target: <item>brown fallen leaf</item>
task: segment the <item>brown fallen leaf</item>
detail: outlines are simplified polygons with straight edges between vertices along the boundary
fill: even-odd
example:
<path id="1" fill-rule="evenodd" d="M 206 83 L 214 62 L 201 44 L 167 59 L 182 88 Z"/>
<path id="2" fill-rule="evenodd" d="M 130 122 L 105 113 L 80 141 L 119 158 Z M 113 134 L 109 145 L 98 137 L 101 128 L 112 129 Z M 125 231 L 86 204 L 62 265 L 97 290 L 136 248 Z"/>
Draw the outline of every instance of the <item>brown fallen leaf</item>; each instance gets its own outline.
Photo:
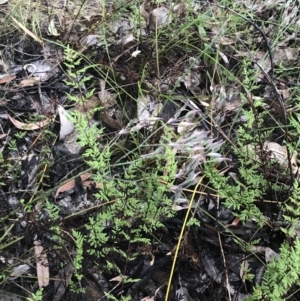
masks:
<path id="1" fill-rule="evenodd" d="M 82 180 L 82 184 L 84 187 L 88 187 L 103 188 L 103 185 L 100 183 L 96 182 L 92 180 L 90 180 L 90 179 L 92 175 L 93 174 L 84 174 L 80 176 L 81 180 Z"/>
<path id="2" fill-rule="evenodd" d="M 13 118 L 9 115 L 8 116 L 10 120 L 14 125 L 17 128 L 23 130 L 33 130 L 40 129 L 44 127 L 52 121 L 52 118 L 48 118 L 45 120 L 39 122 L 33 123 L 23 123 Z"/>
<path id="3" fill-rule="evenodd" d="M 47 259 L 47 255 L 42 253 L 43 252 L 43 248 L 41 245 L 41 241 L 37 240 L 34 240 L 34 243 L 35 247 L 34 247 L 36 259 L 36 266 L 39 288 L 45 287 L 49 285 L 49 280 L 50 276 L 49 269 L 49 264 Z"/>
<path id="4" fill-rule="evenodd" d="M 0 84 L 3 84 L 11 81 L 15 79 L 16 77 L 16 75 L 8 75 L 4 76 L 4 77 L 0 79 Z"/>
<path id="5" fill-rule="evenodd" d="M 109 280 L 111 282 L 123 282 L 123 281 L 125 277 L 125 279 L 129 277 L 126 276 L 117 276 Z"/>
<path id="6" fill-rule="evenodd" d="M 23 79 L 19 84 L 20 87 L 34 86 L 36 84 L 40 81 L 38 78 L 33 77 L 28 79 Z"/>
<path id="7" fill-rule="evenodd" d="M 92 174 L 88 173 L 86 174 L 84 174 L 80 175 L 81 181 L 83 182 L 91 178 Z"/>
<path id="8" fill-rule="evenodd" d="M 232 222 L 232 223 L 227 225 L 227 227 L 232 227 L 239 226 L 237 225 L 241 222 L 240 221 L 239 217 L 236 217 Z"/>
<path id="9" fill-rule="evenodd" d="M 70 190 L 75 187 L 76 183 L 75 179 L 72 179 L 58 188 L 55 194 L 54 198 L 56 199 L 56 197 L 60 194 L 58 193 L 64 192 Z M 93 181 L 89 180 L 91 178 L 92 174 L 89 173 L 80 175 L 80 176 L 83 186 L 88 187 L 92 184 L 96 186 L 98 188 L 100 188 L 98 184 Z"/>
<path id="10" fill-rule="evenodd" d="M 59 194 L 59 193 L 67 191 L 75 187 L 76 184 L 75 179 L 73 179 L 68 182 L 64 184 L 58 188 L 55 194 L 54 199 L 56 199 L 56 198 Z"/>

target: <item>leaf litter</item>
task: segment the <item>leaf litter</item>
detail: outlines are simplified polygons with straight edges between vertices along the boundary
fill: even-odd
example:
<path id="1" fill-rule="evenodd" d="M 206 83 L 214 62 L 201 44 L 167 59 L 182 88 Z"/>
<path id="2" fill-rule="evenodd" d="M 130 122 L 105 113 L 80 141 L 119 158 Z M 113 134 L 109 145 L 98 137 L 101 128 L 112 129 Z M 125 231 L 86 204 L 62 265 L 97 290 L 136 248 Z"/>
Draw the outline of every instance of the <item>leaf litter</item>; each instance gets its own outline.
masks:
<path id="1" fill-rule="evenodd" d="M 178 162 L 178 169 L 169 192 L 177 212 L 174 218 L 164 220 L 164 230 L 153 235 L 161 238 L 148 244 L 141 243 L 133 247 L 121 242 L 118 247 L 130 257 L 136 252 L 138 256 L 126 264 L 112 252 L 110 258 L 122 272 L 101 271 L 93 265 L 93 255 L 86 258 L 82 270 L 86 292 L 81 294 L 87 300 L 97 300 L 104 297 L 102 292 L 110 293 L 117 298 L 122 294 L 134 300 L 163 300 L 170 271 L 171 256 L 165 255 L 176 246 L 185 211 L 191 198 L 191 192 L 201 177 L 203 164 L 211 161 L 220 164 L 224 170 L 236 169 L 237 161 L 231 151 L 223 151 L 227 141 L 237 134 L 237 127 L 248 119 L 242 109 L 256 100 L 265 99 L 264 106 L 275 119 L 282 114 L 272 87 L 266 80 L 275 68 L 296 68 L 299 54 L 298 38 L 292 33 L 285 37 L 279 37 L 278 45 L 272 45 L 273 65 L 261 36 L 255 30 L 236 27 L 233 35 L 225 31 L 219 18 L 224 12 L 223 8 L 196 1 L 190 6 L 182 2 L 169 5 L 144 1 L 140 6 L 130 3 L 141 15 L 139 35 L 135 29 L 136 23 L 130 16 L 130 11 L 123 10 L 115 3 L 103 10 L 99 1 L 85 1 L 83 5 L 50 2 L 51 16 L 41 11 L 41 29 L 43 39 L 15 16 L 10 20 L 19 31 L 14 38 L 9 31 L 1 41 L 1 55 L 6 59 L 0 74 L 0 92 L 4 102 L 0 107 L 1 147 L 1 161 L 10 167 L 1 168 L 2 176 L 0 217 L 6 217 L 9 207 L 11 215 L 9 221 L 15 223 L 11 238 L 19 236 L 24 238 L 4 251 L 1 272 L 13 266 L 1 289 L 8 292 L 16 288 L 14 281 L 20 281 L 25 289 L 18 288 L 18 293 L 25 299 L 34 284 L 45 288 L 44 300 L 76 300 L 69 288 L 77 272 L 70 257 L 75 255 L 70 233 L 73 228 L 84 227 L 84 220 L 93 217 L 93 210 L 101 208 L 101 202 L 92 194 L 106 188 L 92 177 L 82 157 L 82 148 L 72 150 L 78 138 L 74 123 L 67 116 L 77 109 L 90 115 L 90 126 L 103 126 L 108 137 L 119 142 L 119 149 L 126 148 L 120 137 L 143 132 L 150 136 L 162 121 L 173 131 L 173 140 L 166 142 L 159 135 L 154 137 L 152 147 L 140 157 L 146 162 L 166 153 L 166 145 L 172 149 Z M 253 220 L 242 224 L 231 208 L 224 207 L 216 191 L 202 187 L 198 194 L 199 199 L 192 206 L 199 225 L 188 232 L 188 239 L 182 244 L 176 276 L 173 281 L 172 297 L 181 300 L 227 300 L 229 296 L 242 301 L 256 284 L 245 281 L 248 271 L 261 280 L 262 263 L 235 243 L 233 235 L 246 241 L 259 240 L 266 253 L 264 260 L 268 263 L 267 252 L 281 256 L 269 246 L 271 240 L 281 239 L 277 231 L 267 239 L 268 228 L 259 229 Z M 249 159 L 255 164 L 260 163 L 268 174 L 280 173 L 291 165 L 293 175 L 298 176 L 297 151 L 290 152 L 277 132 L 273 141 L 266 141 L 258 147 L 248 144 Z M 242 1 L 244 6 L 260 21 L 270 43 L 274 24 L 270 21 L 281 11 L 280 29 L 291 24 L 300 26 L 296 4 L 289 6 L 282 1 Z M 91 78 L 80 89 L 66 85 L 67 77 L 60 43 L 69 43 L 95 63 L 105 67 L 103 74 L 84 73 Z M 236 71 L 247 56 L 251 61 L 251 68 L 256 71 L 256 86 L 251 90 L 241 85 L 242 75 Z M 54 229 L 57 223 L 39 197 L 43 192 L 59 214 L 63 248 L 58 251 L 54 242 Z M 275 83 L 287 106 L 294 93 L 289 83 L 294 80 L 292 71 L 281 76 L 286 82 Z M 96 91 L 84 105 L 68 101 L 66 95 L 84 94 L 96 87 Z M 185 19 L 199 14 L 199 19 L 182 33 L 179 29 Z M 179 41 L 185 36 L 192 47 L 187 53 Z M 0 3 L 10 13 L 14 7 L 14 1 Z M 136 284 L 126 283 L 125 274 L 140 280 Z M 268 215 L 281 213 L 269 207 L 263 213 Z M 122 282 L 121 290 L 110 283 L 113 279 Z M 146 258 L 156 254 L 152 265 L 146 264 Z M 34 198 L 42 210 L 30 208 Z M 18 49 L 13 45 L 22 38 L 25 42 Z M 224 249 L 227 268 L 223 263 L 220 249 Z M 7 223 L 0 235 L 2 241 L 6 236 Z M 108 221 L 103 227 L 110 231 L 112 221 Z M 101 296 L 95 293 L 95 285 L 101 289 Z M 162 33 L 161 38 L 151 40 L 158 32 Z M 51 133 L 46 140 L 42 139 L 43 133 Z M 114 177 L 123 172 L 114 168 Z M 264 161 L 272 162 L 272 166 L 263 166 Z M 42 121 L 28 121 L 37 116 Z M 245 253 L 250 258 L 245 260 L 241 253 Z M 73 132 L 72 141 L 68 140 Z M 106 52 L 109 48 L 109 60 Z"/>

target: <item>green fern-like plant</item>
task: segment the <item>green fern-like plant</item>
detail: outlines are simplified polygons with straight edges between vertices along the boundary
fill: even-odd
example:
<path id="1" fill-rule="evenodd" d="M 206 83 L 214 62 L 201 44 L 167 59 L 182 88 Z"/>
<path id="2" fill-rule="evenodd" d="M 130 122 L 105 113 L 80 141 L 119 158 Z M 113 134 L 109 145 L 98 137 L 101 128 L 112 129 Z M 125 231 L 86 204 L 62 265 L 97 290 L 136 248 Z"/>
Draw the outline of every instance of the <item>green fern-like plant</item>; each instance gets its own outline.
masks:
<path id="1" fill-rule="evenodd" d="M 234 185 L 229 185 L 229 178 L 223 175 L 212 165 L 205 165 L 205 174 L 208 178 L 213 187 L 218 191 L 220 198 L 224 200 L 224 205 L 229 208 L 232 208 L 233 212 L 244 222 L 248 221 L 249 219 L 254 218 L 261 227 L 263 225 L 264 217 L 255 203 L 257 198 L 261 197 L 263 192 L 260 185 L 264 183 L 260 181 L 264 180 L 258 175 L 256 171 L 255 166 L 246 170 L 243 166 L 240 169 L 241 175 L 244 175 L 244 183 L 238 180 L 237 179 Z"/>
<path id="2" fill-rule="evenodd" d="M 272 259 L 270 263 L 268 263 L 266 272 L 263 277 L 262 284 L 255 287 L 251 297 L 247 297 L 246 301 L 255 301 L 259 300 L 268 301 L 286 301 L 285 296 L 287 296 L 289 290 L 295 285 L 299 285 L 300 269 L 300 241 L 297 237 L 292 245 L 290 245 L 286 242 L 283 243 L 280 249 L 280 259 Z"/>
<path id="3" fill-rule="evenodd" d="M 41 301 L 43 297 L 43 288 L 38 289 L 35 293 L 31 293 L 31 296 L 25 299 L 28 301 Z"/>
<path id="4" fill-rule="evenodd" d="M 102 186 L 94 195 L 96 200 L 102 204 L 101 209 L 92 216 L 90 216 L 83 232 L 72 232 L 76 242 L 76 255 L 74 263 L 80 281 L 81 276 L 80 272 L 84 254 L 83 247 L 85 241 L 85 250 L 91 256 L 104 261 L 108 254 L 114 252 L 126 260 L 133 260 L 134 256 L 128 255 L 117 246 L 118 241 L 127 241 L 131 244 L 150 244 L 149 234 L 162 226 L 163 219 L 173 216 L 172 203 L 168 195 L 170 187 L 173 183 L 177 168 L 175 153 L 171 146 L 166 143 L 162 148 L 162 151 L 148 157 L 147 152 L 152 146 L 141 147 L 138 140 L 143 137 L 136 133 L 132 133 L 132 139 L 136 144 L 136 148 L 125 160 L 121 158 L 114 163 L 112 159 L 114 155 L 118 138 L 113 139 L 109 142 L 104 139 L 100 140 L 104 133 L 104 128 L 99 128 L 96 124 L 91 125 L 89 121 L 90 116 L 75 111 L 71 116 L 77 132 L 77 143 L 84 147 L 83 158 L 93 174 L 93 180 Z M 86 69 L 79 69 L 81 60 L 77 53 L 67 47 L 65 51 L 69 78 L 67 84 L 80 90 L 87 79 L 83 76 Z M 81 96 L 74 93 L 69 99 L 76 102 L 83 102 L 87 101 L 86 95 Z M 171 132 L 166 126 L 162 141 L 169 141 Z M 113 269 L 121 274 L 117 266 L 107 260 L 106 269 Z M 119 173 L 113 172 L 118 167 Z M 104 263 L 101 268 L 105 268 Z"/>

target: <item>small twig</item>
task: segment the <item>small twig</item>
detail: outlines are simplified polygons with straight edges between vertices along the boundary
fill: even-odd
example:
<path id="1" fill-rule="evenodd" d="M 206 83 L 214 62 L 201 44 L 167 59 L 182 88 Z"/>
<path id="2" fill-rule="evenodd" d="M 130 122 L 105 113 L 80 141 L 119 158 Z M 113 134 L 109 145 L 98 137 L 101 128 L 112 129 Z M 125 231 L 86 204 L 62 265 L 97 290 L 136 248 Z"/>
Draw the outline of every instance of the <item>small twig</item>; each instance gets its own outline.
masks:
<path id="1" fill-rule="evenodd" d="M 188 220 L 189 215 L 191 211 L 192 205 L 194 201 L 196 193 L 199 187 L 203 180 L 204 176 L 202 176 L 199 180 L 197 184 L 194 189 L 192 197 L 191 197 L 189 206 L 186 213 L 184 221 L 182 226 L 180 235 L 178 241 L 178 242 L 174 256 L 173 262 L 169 278 L 167 289 L 165 297 L 165 301 L 168 301 L 168 299 L 171 287 L 172 279 L 173 274 L 174 274 L 177 258 L 179 252 L 181 241 L 183 237 L 185 228 Z"/>
<path id="2" fill-rule="evenodd" d="M 233 300 L 231 299 L 230 286 L 229 282 L 228 271 L 227 267 L 226 260 L 223 249 L 220 235 L 220 233 L 218 230 L 218 237 L 221 251 L 224 265 L 226 280 L 226 284 L 228 293 L 229 301 Z"/>

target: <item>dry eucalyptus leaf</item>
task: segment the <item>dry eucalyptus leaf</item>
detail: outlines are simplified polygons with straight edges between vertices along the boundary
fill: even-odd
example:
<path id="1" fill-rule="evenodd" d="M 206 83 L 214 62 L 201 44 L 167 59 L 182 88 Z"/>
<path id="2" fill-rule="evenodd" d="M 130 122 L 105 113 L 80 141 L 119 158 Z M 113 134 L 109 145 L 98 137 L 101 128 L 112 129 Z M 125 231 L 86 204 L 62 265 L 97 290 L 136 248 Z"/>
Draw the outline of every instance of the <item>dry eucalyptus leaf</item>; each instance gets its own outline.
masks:
<path id="1" fill-rule="evenodd" d="M 75 187 L 76 183 L 75 179 L 72 179 L 58 188 L 55 194 L 54 199 L 56 199 L 56 198 L 59 194 L 60 193 L 71 190 L 71 189 Z M 88 174 L 84 174 L 80 175 L 80 178 L 84 185 L 84 182 L 88 182 L 86 181 L 91 178 L 92 174 L 86 173 Z"/>
<path id="2" fill-rule="evenodd" d="M 14 267 L 13 268 L 10 275 L 10 279 L 13 280 L 19 277 L 20 277 L 29 271 L 31 267 L 27 264 L 22 264 Z"/>
<path id="3" fill-rule="evenodd" d="M 20 82 L 19 86 L 20 84 L 20 87 L 34 86 L 35 84 L 39 83 L 39 79 L 34 77 L 28 79 L 24 79 Z"/>
<path id="4" fill-rule="evenodd" d="M 23 130 L 33 130 L 40 129 L 44 127 L 52 121 L 52 118 L 49 118 L 43 121 L 38 122 L 34 123 L 23 123 L 15 119 L 8 115 L 8 116 L 10 120 L 14 125 L 17 128 Z"/>
<path id="5" fill-rule="evenodd" d="M 282 146 L 275 142 L 265 142 L 264 144 L 264 148 L 269 154 L 270 159 L 274 159 L 277 160 L 280 165 L 287 167 L 288 165 L 288 159 L 287 148 L 286 146 Z M 291 164 L 293 168 L 293 172 L 294 174 L 298 171 L 297 162 L 297 152 L 294 152 L 291 156 Z"/>
<path id="6" fill-rule="evenodd" d="M 16 75 L 4 75 L 2 76 L 1 76 L 0 80 L 0 84 L 6 83 L 11 81 L 15 79 L 16 77 Z"/>
<path id="7" fill-rule="evenodd" d="M 68 191 L 73 188 L 75 187 L 76 183 L 77 182 L 73 179 L 69 181 L 58 188 L 55 194 L 54 199 L 56 199 L 56 198 L 59 194 L 59 193 L 63 192 Z"/>
<path id="8" fill-rule="evenodd" d="M 271 160 L 275 160 L 280 165 L 284 168 L 288 168 L 288 159 L 287 148 L 286 146 L 282 146 L 279 144 L 275 142 L 270 142 L 266 141 L 263 146 L 263 150 L 267 154 L 269 159 Z M 248 152 L 249 157 L 257 161 L 261 161 L 259 157 L 260 153 L 259 149 L 255 149 L 251 144 L 245 146 Z M 298 172 L 297 159 L 298 155 L 296 151 L 291 155 L 291 163 L 294 175 Z"/>
<path id="9" fill-rule="evenodd" d="M 126 276 L 117 276 L 109 280 L 111 282 L 123 282 L 123 278 L 129 278 Z"/>
<path id="10" fill-rule="evenodd" d="M 39 288 L 45 287 L 49 285 L 50 274 L 49 269 L 49 265 L 48 261 L 47 256 L 43 251 L 43 247 L 41 245 L 41 241 L 37 240 L 34 240 L 34 243 L 35 247 L 34 247 L 36 259 L 36 266 Z"/>
<path id="11" fill-rule="evenodd" d="M 286 65 L 289 65 L 297 61 L 299 54 L 299 50 L 298 48 L 294 48 L 284 47 L 286 48 L 276 50 L 274 54 L 274 59 L 273 57 L 274 63 L 275 65 L 279 65 L 282 63 Z"/>

